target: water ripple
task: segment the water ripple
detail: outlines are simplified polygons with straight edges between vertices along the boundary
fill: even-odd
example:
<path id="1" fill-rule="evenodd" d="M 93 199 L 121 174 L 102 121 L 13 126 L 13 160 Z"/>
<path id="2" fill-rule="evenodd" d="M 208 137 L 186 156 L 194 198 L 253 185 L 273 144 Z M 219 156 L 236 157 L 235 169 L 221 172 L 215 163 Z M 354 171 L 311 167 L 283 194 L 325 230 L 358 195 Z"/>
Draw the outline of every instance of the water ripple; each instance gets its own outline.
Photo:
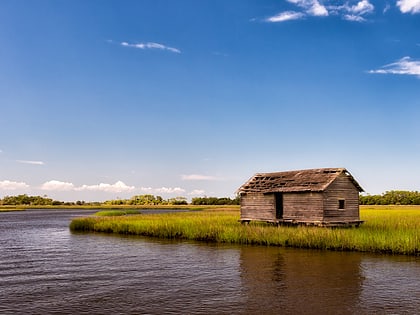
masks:
<path id="1" fill-rule="evenodd" d="M 363 255 L 355 253 L 337 253 L 262 247 L 220 246 L 212 244 L 162 241 L 149 239 L 92 234 L 71 234 L 68 229 L 69 221 L 75 216 L 84 214 L 80 211 L 28 211 L 24 213 L 0 214 L 0 314 L 257 314 L 313 314 L 317 313 L 330 314 L 416 314 L 420 306 L 420 261 L 416 258 Z"/>

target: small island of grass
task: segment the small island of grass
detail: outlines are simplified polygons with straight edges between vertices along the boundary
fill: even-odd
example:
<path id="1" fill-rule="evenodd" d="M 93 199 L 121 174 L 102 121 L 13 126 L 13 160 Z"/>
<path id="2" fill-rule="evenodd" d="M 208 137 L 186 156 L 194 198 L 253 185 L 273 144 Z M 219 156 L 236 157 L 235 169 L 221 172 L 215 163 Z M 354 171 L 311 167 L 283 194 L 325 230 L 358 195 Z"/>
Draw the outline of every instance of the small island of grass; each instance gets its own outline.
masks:
<path id="1" fill-rule="evenodd" d="M 142 213 L 139 210 L 135 209 L 128 209 L 124 210 L 120 209 L 117 209 L 113 210 L 105 210 L 99 211 L 94 214 L 96 216 L 118 216 L 131 215 L 138 214 Z"/>
<path id="2" fill-rule="evenodd" d="M 420 255 L 420 207 L 388 206 L 361 206 L 361 219 L 366 222 L 359 228 L 337 229 L 300 226 L 296 227 L 282 226 L 278 227 L 264 223 L 252 222 L 248 225 L 242 225 L 238 222 L 239 216 L 239 206 L 233 206 L 220 208 L 215 207 L 201 211 L 193 211 L 173 213 L 145 214 L 126 216 L 95 216 L 73 219 L 70 225 L 71 231 L 80 231 L 101 232 L 164 238 L 171 239 L 181 239 L 221 243 L 291 247 L 330 250 L 412 255 Z"/>

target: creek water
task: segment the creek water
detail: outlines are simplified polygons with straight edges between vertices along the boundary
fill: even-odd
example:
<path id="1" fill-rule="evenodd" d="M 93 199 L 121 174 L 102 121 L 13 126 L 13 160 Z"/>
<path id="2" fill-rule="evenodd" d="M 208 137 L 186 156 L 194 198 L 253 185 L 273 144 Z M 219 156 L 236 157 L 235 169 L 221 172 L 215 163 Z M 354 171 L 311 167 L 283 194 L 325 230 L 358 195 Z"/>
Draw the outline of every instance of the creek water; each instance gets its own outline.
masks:
<path id="1" fill-rule="evenodd" d="M 223 245 L 98 234 L 75 234 L 70 232 L 68 227 L 72 218 L 93 213 L 82 210 L 30 210 L 32 211 L 0 213 L 0 314 L 373 314 L 418 314 L 420 309 L 420 259 L 415 257 L 373 255 L 357 253 L 289 249 L 272 247 Z"/>

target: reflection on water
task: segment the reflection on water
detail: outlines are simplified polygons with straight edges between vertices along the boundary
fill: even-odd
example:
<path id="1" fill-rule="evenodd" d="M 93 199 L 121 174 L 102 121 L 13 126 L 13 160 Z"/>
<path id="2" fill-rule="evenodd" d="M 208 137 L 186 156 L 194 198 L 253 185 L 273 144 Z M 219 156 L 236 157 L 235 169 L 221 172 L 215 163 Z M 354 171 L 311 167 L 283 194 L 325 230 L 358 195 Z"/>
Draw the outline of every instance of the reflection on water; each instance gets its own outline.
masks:
<path id="1" fill-rule="evenodd" d="M 416 314 L 420 308 L 420 262 L 418 258 L 367 255 L 356 253 L 346 253 L 246 246 L 226 246 L 188 242 L 174 242 L 140 238 L 90 234 L 71 234 L 67 228 L 71 218 L 87 212 L 74 211 L 29 211 L 25 213 L 0 213 L 0 314 L 48 314 L 52 313 L 69 314 L 235 314 L 355 314 Z"/>
<path id="2" fill-rule="evenodd" d="M 248 312 L 260 310 L 264 313 L 277 309 L 287 313 L 301 313 L 345 314 L 354 312 L 358 302 L 362 285 L 362 277 L 360 268 L 361 256 L 348 253 L 317 252 L 304 250 L 262 249 L 246 248 L 241 251 L 241 268 L 243 283 L 250 299 L 258 300 L 259 304 L 248 303 Z"/>
<path id="3" fill-rule="evenodd" d="M 373 309 L 380 313 L 397 314 L 419 314 L 420 306 L 420 262 L 419 258 L 411 258 L 399 256 L 391 257 L 384 259 L 379 256 L 374 256 L 362 260 L 361 267 L 364 277 L 364 286 L 362 287 L 360 300 L 364 302 L 362 306 L 365 311 Z"/>

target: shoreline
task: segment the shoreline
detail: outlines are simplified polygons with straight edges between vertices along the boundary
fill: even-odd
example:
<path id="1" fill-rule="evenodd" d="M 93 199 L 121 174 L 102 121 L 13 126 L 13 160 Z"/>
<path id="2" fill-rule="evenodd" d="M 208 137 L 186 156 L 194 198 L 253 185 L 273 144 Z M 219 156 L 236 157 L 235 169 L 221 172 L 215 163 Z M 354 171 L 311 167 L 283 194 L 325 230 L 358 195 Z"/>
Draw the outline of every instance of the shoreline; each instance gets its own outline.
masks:
<path id="1" fill-rule="evenodd" d="M 199 211 L 213 209 L 228 210 L 232 210 L 239 209 L 239 205 L 221 205 L 217 206 L 211 205 L 73 205 L 69 206 L 65 205 L 59 205 L 55 206 L 51 205 L 46 206 L 36 205 L 22 205 L 12 206 L 6 205 L 8 206 L 0 206 L 0 212 L 14 211 L 37 210 L 62 210 L 77 209 L 84 210 L 82 209 L 91 210 L 119 210 L 138 209 L 161 210 L 159 209 L 174 210 L 180 210 Z"/>

